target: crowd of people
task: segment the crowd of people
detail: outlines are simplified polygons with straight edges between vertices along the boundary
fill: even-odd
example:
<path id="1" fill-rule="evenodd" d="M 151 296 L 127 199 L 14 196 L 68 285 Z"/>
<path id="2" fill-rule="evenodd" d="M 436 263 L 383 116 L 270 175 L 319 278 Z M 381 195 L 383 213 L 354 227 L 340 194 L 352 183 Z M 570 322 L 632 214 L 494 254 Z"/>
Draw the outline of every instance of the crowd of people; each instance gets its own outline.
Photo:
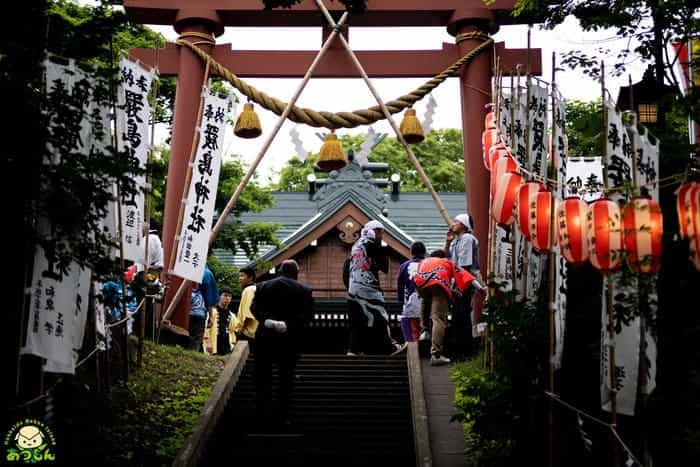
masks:
<path id="1" fill-rule="evenodd" d="M 449 346 L 451 355 L 466 356 L 472 351 L 471 309 L 474 291 L 484 292 L 478 261 L 479 244 L 472 232 L 472 220 L 468 214 L 459 214 L 448 229 L 443 247 L 428 254 L 424 243 L 418 240 L 411 245 L 411 258 L 400 265 L 396 279 L 398 300 L 402 307 L 400 326 L 404 342 L 400 343 L 392 336 L 389 317 L 379 273 L 387 274 L 389 269 L 387 249 L 382 242 L 385 229 L 381 222 L 373 219 L 364 225 L 343 267 L 343 277 L 347 290 L 348 324 L 349 330 L 347 356 L 351 357 L 367 354 L 382 354 L 395 355 L 405 350 L 408 342 L 430 341 L 430 365 L 443 365 L 452 361 L 446 355 L 445 339 L 448 317 L 451 310 L 454 337 Z M 255 379 L 259 416 L 267 420 L 274 411 L 278 421 L 288 424 L 289 402 L 293 389 L 295 365 L 299 357 L 304 325 L 313 317 L 314 302 L 311 289 L 298 281 L 299 265 L 293 260 L 286 260 L 280 265 L 278 277 L 256 284 L 256 269 L 248 267 L 241 268 L 238 277 L 241 293 L 237 309 L 234 305 L 232 288 L 224 283 L 219 286 L 211 270 L 206 265 L 202 281 L 192 285 L 189 313 L 189 349 L 209 354 L 225 355 L 230 353 L 238 341 L 248 341 L 255 356 Z M 149 240 L 148 268 L 145 272 L 137 265 L 130 267 L 123 277 L 127 284 L 134 284 L 135 278 L 153 275 L 156 281 L 163 267 L 163 250 L 156 230 L 144 231 Z M 106 305 L 115 318 L 120 318 L 121 289 L 120 278 L 104 286 Z M 278 387 L 279 411 L 270 408 L 273 364 L 277 366 L 280 380 Z M 127 290 L 127 311 L 136 308 L 136 294 Z"/>
<path id="2" fill-rule="evenodd" d="M 431 340 L 431 365 L 444 365 L 451 361 L 444 353 L 444 342 L 449 310 L 452 309 L 454 334 L 453 353 L 464 356 L 471 353 L 473 345 L 471 320 L 472 300 L 475 289 L 484 294 L 485 287 L 482 283 L 478 260 L 478 241 L 472 232 L 473 224 L 469 214 L 459 214 L 448 230 L 443 248 L 432 252 L 428 258 L 424 242 L 416 241 L 411 246 L 411 259 L 401 264 L 397 277 L 397 299 L 402 304 L 401 329 L 405 343 L 400 345 L 391 337 L 388 315 L 379 276 L 379 272 L 388 273 L 388 259 L 382 244 L 384 227 L 379 221 L 373 220 L 365 224 L 358 239 L 353 246 L 346 267 L 348 312 L 350 331 L 347 356 L 354 356 L 366 353 L 397 353 L 405 349 L 406 343 L 421 340 Z"/>

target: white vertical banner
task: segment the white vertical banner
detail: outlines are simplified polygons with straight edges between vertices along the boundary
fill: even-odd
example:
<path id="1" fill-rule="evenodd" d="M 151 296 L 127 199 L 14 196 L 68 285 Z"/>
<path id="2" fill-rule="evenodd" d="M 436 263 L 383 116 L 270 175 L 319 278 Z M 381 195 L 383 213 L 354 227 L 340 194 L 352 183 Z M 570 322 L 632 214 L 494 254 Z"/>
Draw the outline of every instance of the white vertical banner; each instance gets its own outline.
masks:
<path id="1" fill-rule="evenodd" d="M 116 126 L 118 146 L 120 153 L 126 152 L 126 156 L 131 164 L 136 168 L 145 170 L 149 148 L 149 118 L 151 114 L 151 106 L 148 99 L 148 93 L 156 74 L 146 70 L 138 63 L 122 57 L 119 67 L 119 83 L 117 94 Z M 146 179 L 144 174 L 138 174 L 133 177 L 136 191 L 132 195 L 122 192 L 122 219 L 124 258 L 137 262 L 143 257 L 143 238 L 142 227 L 144 216 L 144 196 L 143 191 Z"/>
<path id="2" fill-rule="evenodd" d="M 572 196 L 578 196 L 585 201 L 591 202 L 601 197 L 604 186 L 602 159 L 599 156 L 594 158 L 569 158 L 567 162 L 566 169 L 565 197 Z"/>
<path id="3" fill-rule="evenodd" d="M 637 311 L 638 300 L 637 291 L 638 285 L 635 277 L 623 277 L 623 272 L 617 272 L 605 277 L 605 285 L 612 279 L 614 288 L 613 318 L 615 355 L 616 397 L 617 413 L 628 415 L 634 415 L 636 400 L 639 363 L 640 333 L 640 321 Z M 601 320 L 601 404 L 603 410 L 611 411 L 610 352 L 610 335 L 608 331 L 607 294 L 603 293 Z"/>
<path id="4" fill-rule="evenodd" d="M 71 364 L 73 360 L 73 333 L 75 317 L 75 307 L 79 273 L 75 263 L 63 270 L 55 261 L 41 246 L 37 246 L 34 261 L 29 314 L 27 326 L 26 341 L 21 353 L 31 354 L 63 364 Z"/>
<path id="5" fill-rule="evenodd" d="M 606 101 L 607 118 L 608 124 L 606 132 L 608 183 L 608 188 L 622 187 L 628 185 L 632 182 L 632 161 L 631 144 L 625 127 L 622 121 L 621 115 L 615 108 L 614 104 Z M 619 201 L 621 195 L 617 192 L 614 192 L 612 198 Z"/>
<path id="6" fill-rule="evenodd" d="M 51 57 L 44 61 L 46 93 L 49 104 L 48 109 L 48 129 L 47 148 L 53 157 L 51 163 L 58 164 L 65 157 L 69 157 L 74 154 L 86 154 L 89 148 L 87 139 L 90 131 L 89 121 L 84 115 L 91 101 L 94 79 L 78 68 L 74 60 L 68 60 L 66 64 L 56 63 L 57 58 Z"/>
<path id="7" fill-rule="evenodd" d="M 566 326 L 567 292 L 568 290 L 566 261 L 561 253 L 559 242 L 553 247 L 554 257 L 554 285 L 555 289 L 554 302 L 555 353 L 552 357 L 555 370 L 561 368 L 564 345 Z M 556 197 L 561 200 L 566 198 L 567 149 L 566 134 L 566 103 L 563 97 L 555 87 L 551 92 L 556 93 L 555 106 L 552 113 L 553 128 L 556 128 L 556 138 L 552 142 L 551 153 L 551 159 L 556 162 L 557 171 L 554 175 L 556 182 Z"/>
<path id="8" fill-rule="evenodd" d="M 75 367 L 78 357 L 78 351 L 81 349 L 85 333 L 85 327 L 87 318 L 89 299 L 90 286 L 92 273 L 90 269 L 80 267 L 74 262 L 71 267 L 78 271 L 74 311 L 74 315 L 72 321 L 72 327 L 67 334 L 71 336 L 73 356 L 69 364 L 59 362 L 53 359 L 48 359 L 44 366 L 44 371 L 48 372 L 68 374 L 75 374 Z"/>
<path id="9" fill-rule="evenodd" d="M 99 336 L 105 337 L 106 335 L 105 313 L 106 313 L 104 302 L 103 289 L 103 282 L 96 281 L 94 285 L 95 295 L 96 293 L 95 306 L 95 330 Z"/>
<path id="10" fill-rule="evenodd" d="M 514 276 L 514 282 L 513 286 L 517 293 L 516 297 L 518 300 L 522 300 L 522 287 L 525 271 L 525 262 L 528 257 L 525 252 L 526 243 L 521 232 L 519 230 L 513 222 L 512 227 L 512 234 L 514 239 L 513 244 L 514 254 L 516 255 Z"/>
<path id="11" fill-rule="evenodd" d="M 209 247 L 209 240 L 222 160 L 222 150 L 225 126 L 225 118 L 229 105 L 229 100 L 213 96 L 206 92 L 203 107 L 202 119 L 200 124 L 198 144 L 186 203 L 173 274 L 198 283 L 202 280 Z"/>
<path id="12" fill-rule="evenodd" d="M 648 129 L 647 133 L 641 135 L 635 131 L 636 155 L 637 184 L 642 188 L 642 193 L 647 192 L 653 201 L 659 202 L 658 167 L 659 169 L 659 143 L 657 138 L 655 145 L 648 137 Z"/>
<path id="13" fill-rule="evenodd" d="M 614 326 L 614 342 L 610 342 L 610 335 L 608 331 L 608 317 L 607 294 L 604 290 L 601 314 L 603 323 L 602 330 L 604 337 L 601 341 L 601 403 L 604 410 L 610 411 L 610 366 L 615 364 L 617 397 L 617 412 L 623 414 L 633 416 L 637 390 L 639 362 L 640 330 L 640 320 L 638 314 L 638 285 L 635 277 L 625 277 L 624 271 L 618 271 L 606 277 L 606 284 L 611 280 L 613 287 L 613 301 L 612 305 Z M 632 181 L 633 157 L 630 140 L 620 115 L 611 102 L 605 102 L 608 125 L 606 129 L 608 188 L 619 188 L 631 185 Z M 610 195 L 611 199 L 619 203 L 625 200 L 624 191 L 613 191 Z M 615 363 L 610 362 L 609 351 L 612 344 L 615 348 Z"/>
<path id="14" fill-rule="evenodd" d="M 646 370 L 646 385 L 641 388 L 642 392 L 646 394 L 651 394 L 654 390 L 656 386 L 657 362 L 657 328 L 656 324 L 658 309 L 658 275 L 652 275 L 647 277 L 643 276 L 640 281 L 639 294 L 639 305 L 640 311 L 646 317 L 644 333 L 646 348 L 644 353 Z"/>
<path id="15" fill-rule="evenodd" d="M 568 286 L 567 267 L 566 262 L 560 250 L 558 243 L 554 248 L 555 268 L 555 297 L 554 308 L 555 344 L 555 353 L 553 357 L 553 361 L 555 369 L 561 368 L 566 332 L 566 315 L 568 295 Z"/>
<path id="16" fill-rule="evenodd" d="M 513 154 L 520 167 L 529 170 L 529 164 L 526 137 L 527 115 L 527 95 L 524 88 L 518 88 L 513 103 L 514 107 L 513 126 L 514 141 L 512 143 L 512 148 Z"/>
<path id="17" fill-rule="evenodd" d="M 508 291 L 512 289 L 512 262 L 513 248 L 508 230 L 496 225 L 495 233 L 494 252 L 494 278 L 497 282 L 505 284 L 503 290 Z"/>
<path id="18" fill-rule="evenodd" d="M 533 301 L 537 301 L 540 288 L 542 284 L 543 275 L 547 264 L 547 254 L 538 253 L 533 247 L 530 241 L 526 242 L 527 259 L 528 263 L 527 270 L 527 282 L 526 299 Z"/>
<path id="19" fill-rule="evenodd" d="M 502 92 L 499 104 L 499 120 L 497 125 L 501 132 L 501 136 L 506 146 L 511 147 L 512 145 L 510 128 L 512 124 L 511 111 L 513 103 L 510 93 Z"/>
<path id="20" fill-rule="evenodd" d="M 527 106 L 529 117 L 529 165 L 528 170 L 532 171 L 532 176 L 541 180 L 545 178 L 547 173 L 548 109 L 548 88 L 545 83 L 541 83 L 534 79 L 530 84 L 530 99 Z"/>
<path id="21" fill-rule="evenodd" d="M 552 117 L 553 125 L 556 129 L 556 140 L 552 142 L 551 148 L 553 159 L 556 163 L 557 171 L 555 175 L 557 182 L 557 195 L 562 201 L 567 195 L 566 185 L 568 166 L 568 142 L 566 134 L 566 102 L 563 96 L 559 92 L 555 87 L 552 91 L 556 94 L 555 105 Z"/>

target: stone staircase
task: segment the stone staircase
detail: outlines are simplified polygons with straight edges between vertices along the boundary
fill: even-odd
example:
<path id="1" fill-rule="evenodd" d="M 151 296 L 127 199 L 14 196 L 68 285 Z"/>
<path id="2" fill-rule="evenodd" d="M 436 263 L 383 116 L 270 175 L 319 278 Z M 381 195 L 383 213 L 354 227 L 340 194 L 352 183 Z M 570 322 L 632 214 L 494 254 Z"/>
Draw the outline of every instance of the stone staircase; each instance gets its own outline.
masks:
<path id="1" fill-rule="evenodd" d="M 255 396 L 253 380 L 254 355 L 250 356 L 228 401 L 222 418 L 204 450 L 201 465 L 210 465 L 218 458 L 228 465 L 326 465 L 331 466 L 416 465 L 408 372 L 405 354 L 392 357 L 378 356 L 348 357 L 344 355 L 304 354 L 297 367 L 295 389 L 291 410 L 292 427 L 273 429 L 260 427 L 255 418 Z"/>

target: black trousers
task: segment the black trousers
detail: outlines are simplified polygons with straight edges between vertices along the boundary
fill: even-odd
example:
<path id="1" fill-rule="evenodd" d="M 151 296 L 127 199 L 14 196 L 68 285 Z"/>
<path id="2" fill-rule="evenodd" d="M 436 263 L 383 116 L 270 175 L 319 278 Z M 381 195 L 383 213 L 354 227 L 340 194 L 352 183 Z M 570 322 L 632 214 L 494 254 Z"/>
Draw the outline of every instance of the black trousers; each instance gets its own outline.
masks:
<path id="1" fill-rule="evenodd" d="M 450 339 L 450 347 L 454 355 L 459 358 L 467 357 L 473 354 L 475 349 L 475 343 L 472 334 L 472 322 L 471 318 L 472 304 L 472 300 L 474 292 L 474 288 L 469 288 L 462 296 L 457 296 L 454 302 L 452 318 L 452 339 Z"/>
<path id="2" fill-rule="evenodd" d="M 374 314 L 374 323 L 372 327 L 367 327 L 367 318 L 362 309 L 360 304 L 352 300 L 348 300 L 349 343 L 348 350 L 354 353 L 377 353 L 381 354 L 390 353 L 395 350 L 394 342 L 391 336 L 388 324 L 380 314 Z"/>
<path id="3" fill-rule="evenodd" d="M 203 352 L 203 346 L 202 348 L 204 331 L 205 331 L 206 319 L 189 316 L 189 332 L 190 336 L 189 345 L 189 350 L 194 350 L 199 352 Z"/>
<path id="4" fill-rule="evenodd" d="M 259 420 L 273 423 L 289 419 L 290 409 L 294 386 L 294 376 L 298 355 L 294 347 L 288 343 L 283 338 L 277 339 L 271 338 L 263 339 L 259 338 L 254 340 L 254 352 L 255 360 L 254 375 L 256 390 L 256 409 Z M 275 411 L 275 406 L 273 402 L 273 365 L 277 367 L 279 379 L 276 394 L 279 405 L 279 411 Z"/>

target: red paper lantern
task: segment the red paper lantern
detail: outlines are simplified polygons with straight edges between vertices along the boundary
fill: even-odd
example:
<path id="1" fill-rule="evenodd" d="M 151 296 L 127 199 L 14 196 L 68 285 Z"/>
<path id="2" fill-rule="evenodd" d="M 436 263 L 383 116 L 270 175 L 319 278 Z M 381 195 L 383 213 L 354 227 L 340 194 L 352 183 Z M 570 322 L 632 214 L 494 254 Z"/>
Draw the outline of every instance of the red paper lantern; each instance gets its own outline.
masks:
<path id="1" fill-rule="evenodd" d="M 501 175 L 498 179 L 496 191 L 492 201 L 492 216 L 498 224 L 506 225 L 510 225 L 514 219 L 513 212 L 516 198 L 522 179 L 519 174 L 513 172 L 509 172 Z"/>
<path id="2" fill-rule="evenodd" d="M 484 122 L 485 122 L 485 128 L 488 129 L 493 129 L 497 128 L 497 124 L 496 119 L 495 112 L 491 111 L 486 114 Z"/>
<path id="3" fill-rule="evenodd" d="M 488 158 L 484 161 L 486 165 L 486 168 L 490 171 L 496 161 L 501 158 L 508 156 L 512 157 L 512 153 L 510 149 L 505 146 L 504 144 L 499 142 L 492 146 L 489 152 Z"/>
<path id="4" fill-rule="evenodd" d="M 693 213 L 690 224 L 693 230 L 693 236 L 689 232 L 690 246 L 690 258 L 697 270 L 700 271 L 700 184 L 698 184 L 698 188 L 694 190 L 694 194 L 691 200 L 692 209 L 691 212 Z"/>
<path id="5" fill-rule="evenodd" d="M 487 155 L 491 147 L 495 144 L 500 141 L 500 132 L 496 129 L 486 129 L 482 134 L 482 147 L 485 155 Z"/>
<path id="6" fill-rule="evenodd" d="M 528 240 L 530 236 L 529 227 L 530 229 L 530 217 L 531 213 L 530 208 L 530 199 L 540 191 L 545 190 L 545 186 L 541 183 L 536 181 L 529 181 L 521 184 L 516 201 L 516 205 L 515 209 L 517 225 Z"/>
<path id="7" fill-rule="evenodd" d="M 663 223 L 661 210 L 658 203 L 646 197 L 633 197 L 623 208 L 624 243 L 627 254 L 627 262 L 633 270 L 643 273 L 658 273 L 661 265 Z"/>
<path id="8" fill-rule="evenodd" d="M 558 230 L 558 237 L 561 248 L 561 252 L 567 262 L 574 264 L 580 264 L 584 262 L 588 259 L 589 254 L 587 241 L 588 233 L 587 215 L 588 213 L 588 204 L 576 196 L 566 198 L 559 206 L 556 213 L 556 217 Z"/>
<path id="9" fill-rule="evenodd" d="M 552 241 L 556 242 L 556 232 L 552 235 L 551 229 L 556 228 L 556 224 L 552 225 L 551 219 L 552 199 L 552 193 L 549 191 L 538 191 L 530 199 L 530 214 L 529 237 L 535 250 L 542 252 L 548 252 L 552 247 Z M 555 213 L 557 205 L 555 198 Z"/>
<path id="10" fill-rule="evenodd" d="M 492 197 L 495 196 L 497 182 L 500 176 L 506 173 L 519 171 L 518 165 L 514 158 L 510 156 L 505 156 L 507 157 L 502 157 L 495 161 L 492 167 L 491 174 L 490 192 Z"/>
<path id="11" fill-rule="evenodd" d="M 621 211 L 618 205 L 610 199 L 602 198 L 590 204 L 587 217 L 588 231 L 587 236 L 590 262 L 595 268 L 604 273 L 609 273 L 621 267 L 622 238 Z"/>
<path id="12" fill-rule="evenodd" d="M 691 236 L 690 231 L 694 229 L 692 221 L 693 217 L 698 215 L 698 209 L 700 206 L 693 202 L 696 192 L 700 191 L 700 185 L 696 182 L 689 182 L 682 184 L 678 191 L 677 202 L 677 207 L 680 235 L 681 238 L 686 238 Z M 693 232 L 697 234 L 697 229 Z"/>

